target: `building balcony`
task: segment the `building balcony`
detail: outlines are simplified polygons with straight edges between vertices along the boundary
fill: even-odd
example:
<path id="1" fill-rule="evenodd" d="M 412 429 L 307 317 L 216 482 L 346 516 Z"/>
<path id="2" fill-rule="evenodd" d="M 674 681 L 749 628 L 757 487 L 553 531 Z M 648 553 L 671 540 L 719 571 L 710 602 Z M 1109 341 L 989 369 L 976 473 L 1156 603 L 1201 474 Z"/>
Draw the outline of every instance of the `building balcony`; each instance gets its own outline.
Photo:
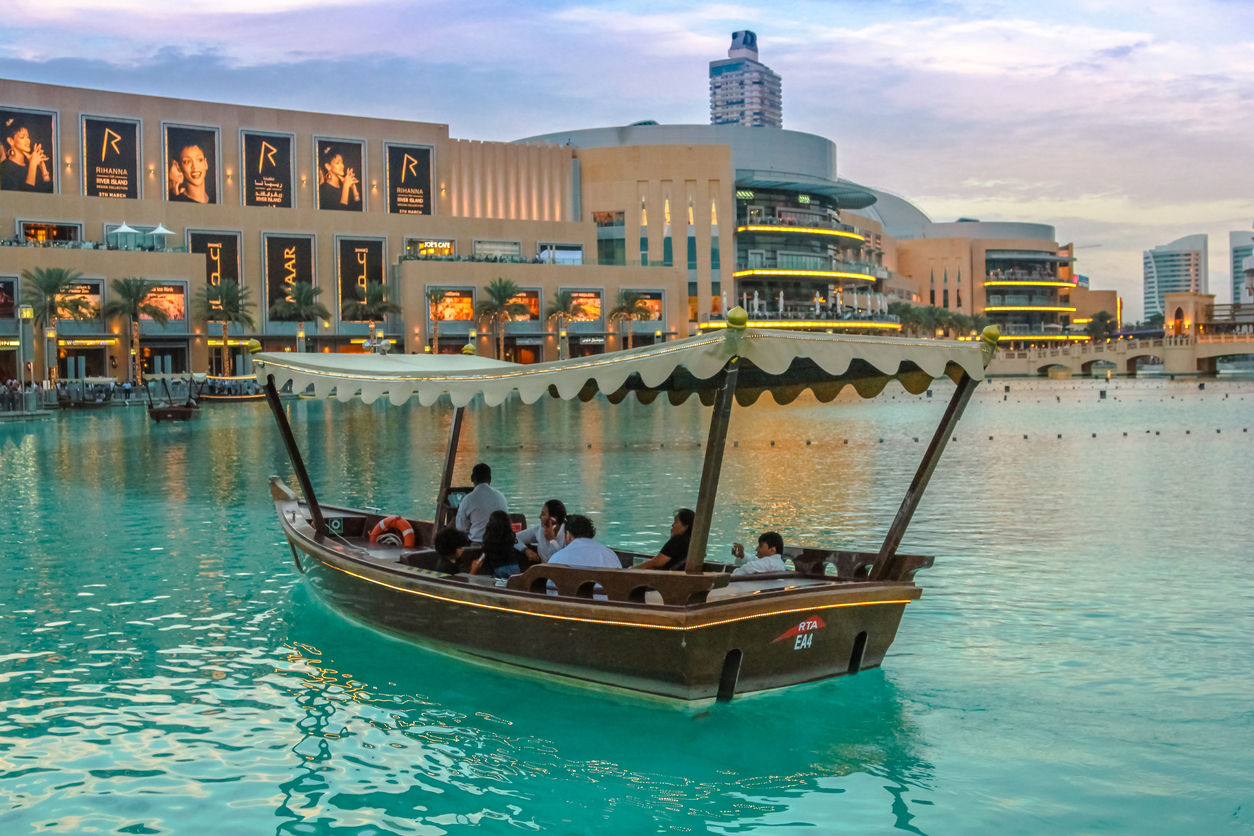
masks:
<path id="1" fill-rule="evenodd" d="M 985 287 L 1041 286 L 1052 287 L 1076 287 L 1074 282 L 1059 280 L 1056 274 L 1045 271 L 1011 270 L 990 270 L 984 283 Z"/>
<path id="2" fill-rule="evenodd" d="M 774 217 L 761 217 L 738 225 L 736 229 L 737 234 L 781 234 L 815 236 L 824 239 L 836 239 L 852 246 L 864 246 L 867 242 L 866 238 L 851 226 L 832 221 L 785 219 Z"/>
<path id="3" fill-rule="evenodd" d="M 830 260 L 820 266 L 810 267 L 791 266 L 787 262 L 781 263 L 775 258 L 768 257 L 747 262 L 739 262 L 733 276 L 737 279 L 762 278 L 802 278 L 825 279 L 839 283 L 858 282 L 872 283 L 879 279 L 888 279 L 889 271 L 881 266 L 865 262 Z"/>

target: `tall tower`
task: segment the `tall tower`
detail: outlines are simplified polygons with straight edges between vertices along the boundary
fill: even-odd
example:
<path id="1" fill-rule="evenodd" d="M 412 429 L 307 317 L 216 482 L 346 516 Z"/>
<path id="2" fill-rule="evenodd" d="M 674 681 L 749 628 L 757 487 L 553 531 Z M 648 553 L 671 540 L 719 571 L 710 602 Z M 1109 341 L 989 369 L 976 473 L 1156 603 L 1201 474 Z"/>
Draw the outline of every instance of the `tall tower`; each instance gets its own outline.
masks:
<path id="1" fill-rule="evenodd" d="M 738 124 L 752 126 L 782 128 L 782 86 L 780 76 L 758 61 L 757 37 L 753 31 L 734 31 L 727 59 L 709 62 L 711 124 Z"/>
<path id="2" fill-rule="evenodd" d="M 1169 244 L 1144 251 L 1144 313 L 1146 317 L 1156 313 L 1165 315 L 1165 294 L 1173 292 L 1208 293 L 1208 235 L 1196 234 L 1181 238 Z"/>
<path id="3" fill-rule="evenodd" d="M 1254 256 L 1254 233 L 1246 231 L 1242 232 L 1232 231 L 1229 235 L 1231 262 L 1232 288 L 1232 302 L 1237 303 L 1243 303 L 1254 302 L 1254 286 L 1250 285 L 1246 278 L 1244 265 L 1246 260 Z"/>

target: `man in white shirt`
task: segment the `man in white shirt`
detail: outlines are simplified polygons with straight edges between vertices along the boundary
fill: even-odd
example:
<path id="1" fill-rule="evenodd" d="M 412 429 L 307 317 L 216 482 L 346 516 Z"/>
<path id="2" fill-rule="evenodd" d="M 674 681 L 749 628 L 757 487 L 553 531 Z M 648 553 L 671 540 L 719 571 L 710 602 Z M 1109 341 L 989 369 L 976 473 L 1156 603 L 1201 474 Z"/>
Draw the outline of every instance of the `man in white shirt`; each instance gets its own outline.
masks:
<path id="1" fill-rule="evenodd" d="M 571 515 L 566 518 L 565 546 L 552 555 L 548 562 L 552 565 L 566 565 L 599 568 L 622 569 L 622 563 L 617 555 L 610 549 L 594 540 L 596 530 L 590 519 L 581 515 Z"/>
<path id="2" fill-rule="evenodd" d="M 759 537 L 756 553 L 756 558 L 747 562 L 735 570 L 732 574 L 737 575 L 759 574 L 783 572 L 789 571 L 782 558 L 783 542 L 781 535 L 775 532 L 766 532 Z M 745 558 L 744 546 L 739 543 L 734 543 L 732 547 L 732 553 L 735 558 L 740 559 Z"/>
<path id="3" fill-rule="evenodd" d="M 485 527 L 491 514 L 495 511 L 502 511 L 508 513 L 508 502 L 501 492 L 491 487 L 491 468 L 485 463 L 478 463 L 472 468 L 471 479 L 474 489 L 465 495 L 458 507 L 455 522 L 455 528 L 467 533 L 472 541 L 481 542 Z"/>

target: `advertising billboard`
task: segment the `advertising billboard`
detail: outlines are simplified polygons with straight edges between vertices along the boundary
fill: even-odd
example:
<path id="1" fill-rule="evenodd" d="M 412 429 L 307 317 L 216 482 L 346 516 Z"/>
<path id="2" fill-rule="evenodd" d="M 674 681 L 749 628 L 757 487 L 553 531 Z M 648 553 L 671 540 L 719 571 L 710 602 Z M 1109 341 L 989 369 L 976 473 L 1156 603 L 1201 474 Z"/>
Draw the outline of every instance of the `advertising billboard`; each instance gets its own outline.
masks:
<path id="1" fill-rule="evenodd" d="M 317 162 L 318 209 L 363 212 L 362 189 L 364 146 L 362 142 L 316 139 L 315 144 L 315 154 Z"/>
<path id="2" fill-rule="evenodd" d="M 474 321 L 474 290 L 470 288 L 443 288 L 443 299 L 431 309 L 432 319 L 437 319 L 441 321 Z"/>
<path id="3" fill-rule="evenodd" d="M 150 291 L 146 301 L 164 312 L 168 320 L 173 321 L 186 320 L 186 288 L 183 284 L 158 285 Z M 152 317 L 146 314 L 141 313 L 140 320 L 151 321 Z"/>
<path id="4" fill-rule="evenodd" d="M 0 319 L 12 319 L 16 317 L 16 280 L 11 278 L 0 279 Z"/>
<path id="5" fill-rule="evenodd" d="M 243 198 L 245 206 L 292 208 L 294 191 L 293 158 L 294 139 L 290 136 L 248 132 L 241 133 Z"/>
<path id="6" fill-rule="evenodd" d="M 348 303 L 364 300 L 366 285 L 372 282 L 384 283 L 385 279 L 384 241 L 379 239 L 361 239 L 339 238 L 337 242 L 340 312 L 341 321 L 366 321 L 345 315 L 345 307 Z"/>
<path id="7" fill-rule="evenodd" d="M 430 195 L 431 191 L 431 148 L 394 145 L 388 144 L 386 148 L 386 160 L 388 212 L 398 214 L 431 215 Z"/>
<path id="8" fill-rule="evenodd" d="M 208 204 L 218 204 L 218 130 L 214 128 L 190 127 L 165 125 L 165 171 L 167 179 L 167 201 Z"/>
<path id="9" fill-rule="evenodd" d="M 571 295 L 574 302 L 582 308 L 582 314 L 573 318 L 573 321 L 585 322 L 598 321 L 602 318 L 602 291 L 572 291 Z"/>
<path id="10" fill-rule="evenodd" d="M 266 304 L 267 310 L 277 302 L 289 299 L 290 286 L 298 282 L 314 284 L 314 238 L 306 236 L 286 236 L 266 235 L 264 241 L 264 260 L 266 272 L 267 299 Z"/>
<path id="11" fill-rule="evenodd" d="M 56 190 L 52 173 L 56 166 L 55 127 L 55 113 L 0 108 L 0 191 L 19 191 L 51 194 Z"/>
<path id="12" fill-rule="evenodd" d="M 109 119 L 84 116 L 82 120 L 83 138 L 83 169 L 84 191 L 85 196 L 124 199 L 138 199 L 140 183 L 140 127 L 138 122 L 130 120 Z"/>
<path id="13" fill-rule="evenodd" d="M 636 291 L 643 304 L 650 312 L 649 316 L 642 318 L 642 321 L 663 321 L 663 295 L 662 291 Z"/>
<path id="14" fill-rule="evenodd" d="M 541 298 L 539 290 L 523 290 L 510 300 L 511 303 L 519 303 L 524 305 L 528 308 L 529 314 L 525 317 L 514 317 L 514 321 L 539 321 L 541 317 Z"/>
<path id="15" fill-rule="evenodd" d="M 241 284 L 240 253 L 240 234 L 233 232 L 188 232 L 188 252 L 204 254 L 206 258 L 206 282 L 211 285 L 220 284 L 222 280 L 229 280 Z"/>
<path id="16" fill-rule="evenodd" d="M 102 282 L 97 280 L 79 282 L 66 288 L 66 292 L 57 296 L 58 300 L 63 301 L 73 299 L 82 299 L 99 317 L 102 293 Z"/>

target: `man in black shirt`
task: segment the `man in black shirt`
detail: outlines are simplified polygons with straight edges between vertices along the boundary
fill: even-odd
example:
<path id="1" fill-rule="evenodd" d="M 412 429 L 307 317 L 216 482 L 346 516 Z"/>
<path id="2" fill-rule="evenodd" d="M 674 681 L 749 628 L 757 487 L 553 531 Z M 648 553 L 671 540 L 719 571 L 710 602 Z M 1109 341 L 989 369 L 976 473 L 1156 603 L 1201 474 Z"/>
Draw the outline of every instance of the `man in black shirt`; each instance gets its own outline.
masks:
<path id="1" fill-rule="evenodd" d="M 683 508 L 675 512 L 674 520 L 670 530 L 671 537 L 655 557 L 634 568 L 645 569 L 683 570 L 686 564 L 695 514 L 691 509 Z"/>

